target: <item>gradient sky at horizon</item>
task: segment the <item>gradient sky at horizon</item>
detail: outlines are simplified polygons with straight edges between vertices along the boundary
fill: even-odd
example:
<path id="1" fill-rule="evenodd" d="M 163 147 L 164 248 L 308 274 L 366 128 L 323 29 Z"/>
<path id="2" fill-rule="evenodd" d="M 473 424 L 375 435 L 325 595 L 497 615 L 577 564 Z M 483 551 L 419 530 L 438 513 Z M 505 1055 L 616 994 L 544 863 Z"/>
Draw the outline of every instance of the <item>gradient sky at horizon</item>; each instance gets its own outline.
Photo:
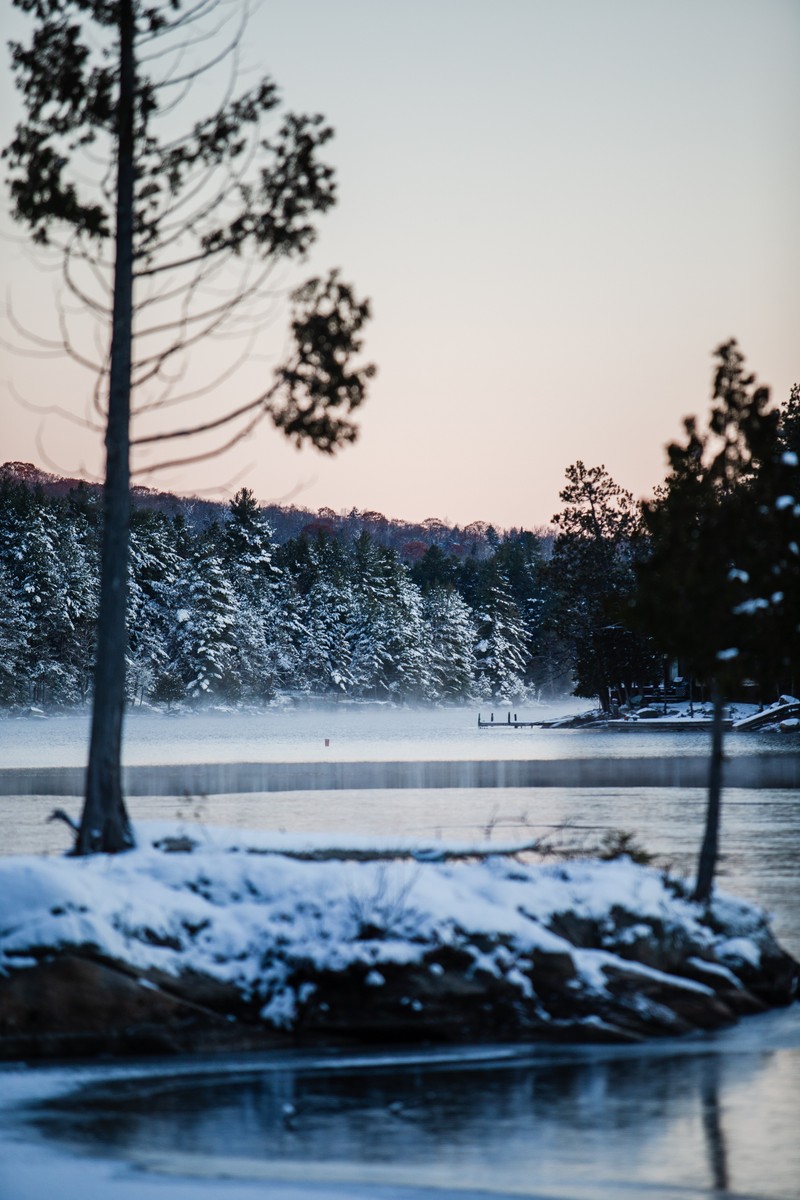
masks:
<path id="1" fill-rule="evenodd" d="M 406 519 L 488 520 L 499 526 L 538 526 L 557 510 L 566 466 L 578 459 L 601 464 L 636 496 L 648 493 L 665 475 L 664 444 L 680 435 L 683 416 L 708 411 L 713 349 L 735 335 L 752 368 L 780 402 L 800 375 L 800 234 L 797 215 L 800 192 L 800 4 L 795 0 L 486 0 L 266 0 L 253 17 L 247 39 L 245 81 L 257 70 L 273 75 L 291 109 L 323 112 L 337 131 L 326 155 L 338 170 L 339 204 L 321 223 L 311 267 L 338 266 L 374 303 L 366 350 L 380 370 L 360 419 L 360 441 L 333 459 L 294 450 L 267 427 L 223 459 L 142 481 L 186 493 L 251 486 L 261 500 L 375 510 Z M 21 459 L 67 474 L 101 472 L 100 439 L 50 416 L 45 422 L 16 403 L 16 391 L 39 403 L 78 402 L 82 384 L 66 369 L 5 354 L 0 379 L 0 460 Z M 52 305 L 49 277 L 35 273 L 18 245 L 2 241 L 5 285 L 28 324 Z M 0 135 L 6 144 L 19 110 L 7 66 L 0 87 Z M 28 23 L 5 11 L 2 38 L 23 35 Z"/>

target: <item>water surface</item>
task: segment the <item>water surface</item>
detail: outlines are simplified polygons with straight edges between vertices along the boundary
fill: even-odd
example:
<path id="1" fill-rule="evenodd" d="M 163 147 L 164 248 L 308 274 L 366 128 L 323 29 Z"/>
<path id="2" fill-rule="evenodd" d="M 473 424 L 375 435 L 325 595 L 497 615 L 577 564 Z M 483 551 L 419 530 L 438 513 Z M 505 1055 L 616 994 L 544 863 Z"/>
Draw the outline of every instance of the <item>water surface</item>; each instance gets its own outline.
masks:
<path id="1" fill-rule="evenodd" d="M 448 760 L 622 756 L 694 755 L 707 753 L 710 735 L 705 731 L 661 732 L 641 722 L 635 732 L 583 729 L 516 729 L 503 726 L 507 711 L 497 712 L 497 729 L 477 729 L 478 707 L 415 709 L 353 705 L 327 708 L 238 712 L 210 711 L 177 715 L 135 709 L 126 716 L 123 760 L 130 764 L 226 762 Z M 80 766 L 86 762 L 89 722 L 88 714 L 59 714 L 44 718 L 0 719 L 0 764 L 7 767 Z M 799 734 L 773 732 L 731 733 L 726 739 L 726 753 L 731 755 L 761 753 L 797 753 L 800 748 Z M 544 720 L 587 710 L 587 701 L 570 699 L 549 705 L 539 705 L 517 710 L 520 719 Z"/>
<path id="2" fill-rule="evenodd" d="M 296 1052 L 236 1059 L 0 1071 L 0 1195 L 16 1200 L 200 1200 L 345 1200 L 476 1200 L 479 1196 L 606 1200 L 622 1197 L 796 1200 L 800 1175 L 800 1007 L 796 1005 L 720 1033 L 626 1048 L 456 1048 L 413 1052 L 387 1046 L 368 1054 Z M 156 797 L 131 800 L 132 818 L 177 817 L 200 839 L 206 824 L 380 836 L 537 838 L 594 844 L 610 829 L 625 829 L 676 870 L 691 874 L 701 834 L 705 796 L 701 789 L 508 789 L 502 788 L 230 795 L 182 801 Z M 330 749 L 342 758 L 494 757 L 703 752 L 708 735 L 582 733 L 575 731 L 491 731 L 486 735 L 464 725 L 469 714 L 455 710 L 435 713 L 385 713 L 213 715 L 167 719 L 148 713 L 128 722 L 127 761 L 235 761 L 261 751 L 277 759 L 320 757 Z M 783 945 L 800 957 L 800 794 L 796 791 L 727 789 L 723 804 L 720 886 L 769 907 Z M 35 723 L 3 723 L 0 734 L 16 766 L 82 761 L 74 740 L 81 720 L 71 717 Z M 64 850 L 69 840 L 64 826 L 43 824 L 53 798 L 0 798 L 0 825 L 7 850 Z M 772 751 L 792 744 L 778 735 L 741 738 L 752 753 L 755 737 Z"/>

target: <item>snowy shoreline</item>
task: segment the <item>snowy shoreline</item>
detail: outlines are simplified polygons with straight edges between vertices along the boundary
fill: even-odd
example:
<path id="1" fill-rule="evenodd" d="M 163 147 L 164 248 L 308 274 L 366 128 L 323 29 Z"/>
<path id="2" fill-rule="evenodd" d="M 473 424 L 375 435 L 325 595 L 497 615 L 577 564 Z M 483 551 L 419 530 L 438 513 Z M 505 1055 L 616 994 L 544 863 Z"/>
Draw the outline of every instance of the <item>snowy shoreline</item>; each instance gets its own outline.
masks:
<path id="1" fill-rule="evenodd" d="M 21 856 L 0 861 L 0 1057 L 43 1059 L 97 1054 L 165 1054 L 268 1046 L 560 1040 L 629 1041 L 716 1028 L 797 997 L 798 965 L 777 946 L 762 910 L 719 893 L 708 908 L 691 902 L 682 881 L 628 860 L 530 863 L 512 855 L 518 846 L 300 836 L 193 827 L 191 837 L 179 823 L 144 822 L 137 827 L 140 848 L 122 856 L 80 859 Z"/>

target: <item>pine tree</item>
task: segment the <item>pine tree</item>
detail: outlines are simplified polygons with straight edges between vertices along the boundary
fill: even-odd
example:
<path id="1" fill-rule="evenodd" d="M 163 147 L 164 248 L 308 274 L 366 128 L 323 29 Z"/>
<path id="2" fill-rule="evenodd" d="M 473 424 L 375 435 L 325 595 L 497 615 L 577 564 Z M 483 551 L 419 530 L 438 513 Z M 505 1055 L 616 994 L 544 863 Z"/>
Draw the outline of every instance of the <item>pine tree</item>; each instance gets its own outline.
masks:
<path id="1" fill-rule="evenodd" d="M 307 620 L 308 636 L 306 645 L 305 668 L 310 690 L 315 693 L 352 694 L 356 683 L 352 665 L 353 655 L 352 635 L 357 622 L 355 596 L 348 580 L 323 575 L 313 584 L 307 596 Z"/>
<path id="2" fill-rule="evenodd" d="M 642 507 L 651 542 L 650 556 L 639 565 L 636 608 L 641 622 L 665 652 L 683 658 L 692 674 L 705 679 L 711 687 L 714 715 L 705 834 L 699 860 L 695 896 L 700 901 L 709 899 L 717 863 L 722 775 L 723 724 L 722 717 L 725 691 L 742 676 L 757 628 L 742 603 L 742 575 L 747 580 L 751 563 L 761 561 L 765 516 L 771 522 L 774 512 L 761 512 L 755 498 L 763 484 L 758 484 L 776 454 L 778 412 L 769 409 L 769 389 L 755 386 L 754 376 L 745 374 L 743 357 L 733 340 L 718 347 L 711 413 L 706 431 L 701 431 L 695 418 L 685 420 L 686 440 L 668 447 L 670 471 L 660 495 Z"/>
<path id="3" fill-rule="evenodd" d="M 429 673 L 431 699 L 448 702 L 471 699 L 474 695 L 476 666 L 474 645 L 476 638 L 475 626 L 470 608 L 454 588 L 431 587 L 423 597 L 423 612 L 428 631 L 430 647 Z"/>
<path id="4" fill-rule="evenodd" d="M 33 620 L 25 605 L 17 582 L 5 563 L 0 560 L 0 705 L 14 705 L 26 701 L 28 690 L 29 644 L 34 628 Z"/>
<path id="5" fill-rule="evenodd" d="M 507 577 L 499 570 L 491 581 L 485 601 L 476 612 L 476 640 L 475 645 L 476 675 L 479 694 L 487 699 L 510 703 L 525 696 L 524 677 L 528 660 L 527 648 L 529 632 L 513 598 Z"/>
<path id="6" fill-rule="evenodd" d="M 395 552 L 384 548 L 372 541 L 367 533 L 362 533 L 357 541 L 354 556 L 354 588 L 356 611 L 351 638 L 353 648 L 352 669 L 356 688 L 361 695 L 374 697 L 389 696 L 398 699 L 421 699 L 428 695 L 428 650 L 421 594 L 411 581 Z"/>
<path id="7" fill-rule="evenodd" d="M 184 58 L 203 43 L 202 18 L 216 13 L 217 5 L 160 4 L 146 0 L 14 0 L 15 6 L 36 19 L 31 42 L 11 44 L 12 63 L 26 113 L 6 151 L 14 218 L 27 225 L 35 242 L 47 246 L 61 238 L 63 277 L 73 296 L 101 325 L 95 397 L 107 401 L 105 420 L 106 469 L 93 712 L 85 803 L 75 850 L 79 853 L 123 851 L 134 843 L 121 787 L 121 752 L 126 676 L 132 394 L 140 416 L 192 400 L 231 374 L 228 362 L 219 377 L 181 395 L 176 387 L 188 350 L 219 333 L 226 334 L 250 307 L 249 332 L 259 329 L 251 307 L 264 300 L 270 265 L 281 259 L 302 258 L 315 238 L 314 218 L 335 203 L 333 172 L 317 155 L 332 134 L 319 117 L 287 114 L 273 137 L 265 137 L 261 122 L 274 115 L 280 101 L 273 81 L 264 78 L 242 95 L 228 94 L 215 112 L 201 119 L 191 111 L 189 132 L 182 133 L 176 111 L 197 80 L 226 56 L 210 51 L 205 67 L 186 69 Z M 372 367 L 353 368 L 369 309 L 335 273 L 309 280 L 293 293 L 292 348 L 264 391 L 215 417 L 135 434 L 134 445 L 153 447 L 219 432 L 231 445 L 267 417 L 295 443 L 307 441 L 328 453 L 356 437 L 350 414 L 362 402 Z M 167 460 L 172 465 L 218 453 L 216 447 Z M 227 55 L 234 62 L 242 31 L 228 44 Z M 241 265 L 238 288 L 224 273 Z"/>
<path id="8" fill-rule="evenodd" d="M 183 690 L 170 666 L 167 653 L 167 641 L 174 624 L 178 601 L 177 590 L 183 567 L 183 559 L 178 545 L 183 535 L 163 514 L 140 511 L 134 511 L 131 532 L 128 604 L 127 694 L 131 702 L 149 697 L 171 701 L 182 698 Z"/>
<path id="9" fill-rule="evenodd" d="M 642 550 L 639 514 L 631 494 L 614 482 L 603 466 L 588 468 L 580 461 L 567 468 L 567 484 L 559 496 L 566 506 L 552 518 L 558 532 L 549 571 L 553 594 L 551 617 L 555 634 L 573 646 L 577 696 L 598 697 L 604 710 L 609 711 L 612 691 L 646 683 L 659 671 L 655 654 L 644 638 L 630 627 L 628 615 L 635 588 L 635 563 Z"/>
<path id="10" fill-rule="evenodd" d="M 170 661 L 183 680 L 187 697 L 195 701 L 202 699 L 235 699 L 239 692 L 240 682 L 237 670 L 235 629 L 237 616 L 237 604 L 233 589 L 225 574 L 222 562 L 200 544 L 186 564 L 185 572 L 177 587 L 179 606 L 175 614 L 175 624 L 170 641 Z"/>

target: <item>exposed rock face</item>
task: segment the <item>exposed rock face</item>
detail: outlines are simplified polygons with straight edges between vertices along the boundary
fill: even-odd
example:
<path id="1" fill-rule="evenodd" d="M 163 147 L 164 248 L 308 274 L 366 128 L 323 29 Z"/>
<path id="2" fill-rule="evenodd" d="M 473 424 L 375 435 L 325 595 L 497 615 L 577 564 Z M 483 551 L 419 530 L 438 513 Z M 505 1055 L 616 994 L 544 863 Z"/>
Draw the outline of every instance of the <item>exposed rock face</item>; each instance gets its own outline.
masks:
<path id="1" fill-rule="evenodd" d="M 775 944 L 757 969 L 744 959 L 728 968 L 687 953 L 679 960 L 673 941 L 638 938 L 627 944 L 628 959 L 610 955 L 597 969 L 596 987 L 588 986 L 578 969 L 581 951 L 593 947 L 583 927 L 579 948 L 519 956 L 501 941 L 490 948 L 438 947 L 417 963 L 350 964 L 343 971 L 319 970 L 309 961 L 297 961 L 289 985 L 296 999 L 294 1009 L 276 1024 L 261 1018 L 262 1001 L 242 994 L 235 986 L 189 970 L 176 978 L 152 970 L 139 974 L 122 962 L 97 961 L 90 948 L 51 957 L 0 978 L 0 1057 L 33 1059 L 251 1049 L 290 1044 L 311 1044 L 543 1040 L 626 1041 L 715 1029 L 775 1005 L 789 1004 L 797 994 L 798 965 Z M 567 913 L 556 923 L 562 932 L 571 922 Z M 633 947 L 647 952 L 634 958 Z"/>

